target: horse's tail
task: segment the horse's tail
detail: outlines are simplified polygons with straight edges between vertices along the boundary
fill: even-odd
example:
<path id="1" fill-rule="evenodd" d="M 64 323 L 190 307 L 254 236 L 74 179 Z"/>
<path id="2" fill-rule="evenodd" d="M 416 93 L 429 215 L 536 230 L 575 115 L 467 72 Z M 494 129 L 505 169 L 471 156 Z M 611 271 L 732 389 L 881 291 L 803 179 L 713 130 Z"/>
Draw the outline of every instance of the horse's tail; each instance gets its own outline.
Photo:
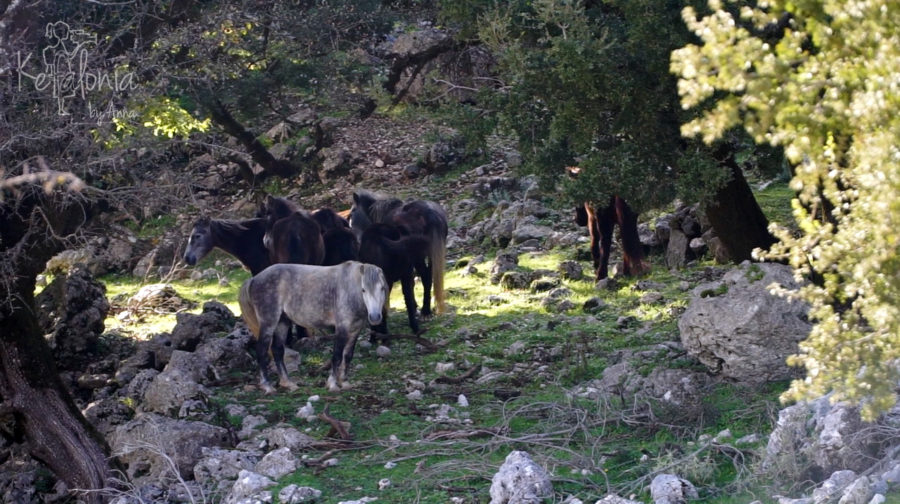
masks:
<path id="1" fill-rule="evenodd" d="M 241 310 L 242 318 L 254 337 L 258 339 L 260 326 L 255 308 L 250 298 L 249 288 L 253 278 L 251 278 L 243 283 L 239 291 L 239 297 L 238 299 Z"/>
<path id="2" fill-rule="evenodd" d="M 620 227 L 620 234 L 623 251 L 623 258 L 625 266 L 625 274 L 639 276 L 649 271 L 650 267 L 644 259 L 643 245 L 640 242 L 637 226 L 637 220 L 638 216 L 622 198 L 618 196 L 614 196 L 615 213 L 617 222 Z"/>
<path id="3" fill-rule="evenodd" d="M 446 308 L 445 303 L 444 280 L 446 253 L 447 231 L 446 220 L 442 220 L 439 225 L 430 226 L 429 247 L 428 255 L 431 263 L 432 277 L 432 285 L 434 293 L 435 305 L 435 309 L 437 313 L 444 313 Z"/>

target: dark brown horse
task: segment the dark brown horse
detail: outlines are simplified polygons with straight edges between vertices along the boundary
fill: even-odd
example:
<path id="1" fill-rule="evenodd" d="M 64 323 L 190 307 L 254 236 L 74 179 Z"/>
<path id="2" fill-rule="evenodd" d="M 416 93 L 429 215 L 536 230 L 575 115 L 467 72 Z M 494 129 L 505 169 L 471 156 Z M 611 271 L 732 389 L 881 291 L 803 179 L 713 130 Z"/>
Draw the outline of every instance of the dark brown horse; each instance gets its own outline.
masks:
<path id="1" fill-rule="evenodd" d="M 286 198 L 267 196 L 265 202 L 258 215 L 267 218 L 271 226 L 280 220 L 289 217 L 294 214 L 300 213 L 316 222 L 321 233 L 324 250 L 324 255 L 320 264 L 325 265 L 334 265 L 349 260 L 356 260 L 358 251 L 358 243 L 349 226 L 349 222 L 330 208 L 321 208 L 311 213 L 305 211 Z"/>
<path id="2" fill-rule="evenodd" d="M 400 281 L 410 326 L 414 333 L 419 333 L 419 326 L 416 315 L 416 303 L 414 295 L 414 271 L 417 267 L 423 267 L 427 257 L 427 239 L 421 235 L 402 235 L 398 227 L 388 224 L 372 224 L 362 234 L 360 242 L 360 261 L 378 266 L 384 273 L 389 293 L 395 282 Z M 387 334 L 386 304 L 384 320 L 375 329 L 377 333 Z"/>
<path id="3" fill-rule="evenodd" d="M 319 225 L 305 212 L 296 212 L 286 217 L 274 221 L 271 216 L 267 219 L 267 230 L 264 238 L 264 242 L 269 251 L 272 264 L 281 263 L 322 265 L 325 255 L 324 243 Z"/>
<path id="4" fill-rule="evenodd" d="M 271 264 L 269 253 L 263 243 L 263 239 L 266 229 L 266 220 L 260 218 L 237 221 L 229 220 L 217 220 L 202 216 L 193 226 L 183 257 L 186 263 L 193 266 L 207 255 L 212 249 L 217 247 L 238 259 L 251 274 L 255 275 Z"/>
<path id="5" fill-rule="evenodd" d="M 588 202 L 575 208 L 575 220 L 578 225 L 587 226 L 590 234 L 591 241 L 590 248 L 597 281 L 608 277 L 608 265 L 615 224 L 619 226 L 623 257 L 625 275 L 641 275 L 649 271 L 649 266 L 645 260 L 642 246 L 639 240 L 637 229 L 637 215 L 620 196 L 613 195 L 605 207 L 596 207 Z"/>
<path id="6" fill-rule="evenodd" d="M 443 286 L 448 228 L 446 211 L 438 204 L 431 201 L 417 200 L 404 203 L 396 198 L 382 197 L 365 190 L 357 190 L 353 195 L 350 223 L 355 234 L 360 237 L 367 227 L 373 224 L 383 223 L 394 225 L 405 235 L 418 235 L 425 238 L 425 250 L 427 261 L 416 269 L 422 281 L 424 290 L 422 314 L 426 316 L 431 314 L 431 291 L 433 286 L 436 311 L 441 312 L 445 311 L 445 295 Z"/>

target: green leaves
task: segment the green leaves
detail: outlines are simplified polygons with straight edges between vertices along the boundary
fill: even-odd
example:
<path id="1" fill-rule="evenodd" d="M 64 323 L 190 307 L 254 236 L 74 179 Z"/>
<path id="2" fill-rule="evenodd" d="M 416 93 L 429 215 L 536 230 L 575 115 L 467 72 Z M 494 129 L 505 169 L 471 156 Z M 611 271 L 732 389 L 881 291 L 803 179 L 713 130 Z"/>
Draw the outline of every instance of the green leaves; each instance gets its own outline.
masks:
<path id="1" fill-rule="evenodd" d="M 702 45 L 688 45 L 672 53 L 672 71 L 680 77 L 678 87 L 683 107 L 696 108 L 711 101 L 713 106 L 681 129 L 685 134 L 713 142 L 728 128 L 739 124 L 758 141 L 782 146 L 795 171 L 791 185 L 798 193 L 793 212 L 803 233 L 798 237 L 776 229 L 781 242 L 768 256 L 788 258 L 798 274 L 818 280 L 794 294 L 810 303 L 815 327 L 791 363 L 807 366 L 808 378 L 794 383 L 786 398 L 799 399 L 833 390 L 835 400 L 849 399 L 862 403 L 863 413 L 870 418 L 894 403 L 893 389 L 900 375 L 893 361 L 900 357 L 900 311 L 896 308 L 900 284 L 898 257 L 900 210 L 900 122 L 895 113 L 900 97 L 900 4 L 886 0 L 849 4 L 835 0 L 767 1 L 767 7 L 743 5 L 740 20 L 723 10 L 721 4 L 710 2 L 713 13 L 700 19 L 691 8 L 683 12 L 688 27 L 702 40 Z"/>

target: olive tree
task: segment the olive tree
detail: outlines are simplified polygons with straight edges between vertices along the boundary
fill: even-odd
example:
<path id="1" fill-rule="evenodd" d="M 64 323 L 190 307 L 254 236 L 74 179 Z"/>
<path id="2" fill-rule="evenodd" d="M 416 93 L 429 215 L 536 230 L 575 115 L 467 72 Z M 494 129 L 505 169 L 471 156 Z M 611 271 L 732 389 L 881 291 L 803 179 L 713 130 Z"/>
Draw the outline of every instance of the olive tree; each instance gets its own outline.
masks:
<path id="1" fill-rule="evenodd" d="M 710 14 L 701 18 L 690 6 L 683 11 L 684 21 L 703 43 L 687 45 L 673 52 L 671 70 L 679 76 L 678 88 L 684 108 L 706 107 L 700 116 L 682 126 L 683 133 L 712 143 L 732 127 L 740 126 L 758 142 L 782 146 L 793 167 L 791 186 L 798 194 L 792 207 L 801 232 L 796 235 L 775 228 L 780 242 L 764 257 L 788 259 L 797 276 L 813 280 L 792 294 L 809 302 L 815 326 L 790 363 L 806 366 L 807 378 L 795 381 L 784 398 L 799 399 L 834 391 L 833 400 L 858 400 L 868 419 L 894 404 L 900 354 L 900 136 L 900 117 L 896 113 L 900 100 L 900 4 L 892 0 L 853 2 L 833 0 L 770 0 L 739 8 L 732 2 L 709 1 Z"/>

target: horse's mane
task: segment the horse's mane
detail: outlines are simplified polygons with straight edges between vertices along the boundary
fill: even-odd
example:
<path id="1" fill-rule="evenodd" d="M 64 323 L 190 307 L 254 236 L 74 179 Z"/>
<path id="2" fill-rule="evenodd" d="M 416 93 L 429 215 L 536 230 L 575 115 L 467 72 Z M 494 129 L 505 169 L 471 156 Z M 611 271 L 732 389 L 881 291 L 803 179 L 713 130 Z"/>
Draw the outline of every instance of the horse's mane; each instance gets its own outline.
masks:
<path id="1" fill-rule="evenodd" d="M 216 219 L 210 221 L 210 230 L 220 236 L 225 235 L 236 235 L 250 230 L 254 225 L 258 225 L 265 220 L 257 217 L 252 219 L 237 220 L 225 219 Z"/>

